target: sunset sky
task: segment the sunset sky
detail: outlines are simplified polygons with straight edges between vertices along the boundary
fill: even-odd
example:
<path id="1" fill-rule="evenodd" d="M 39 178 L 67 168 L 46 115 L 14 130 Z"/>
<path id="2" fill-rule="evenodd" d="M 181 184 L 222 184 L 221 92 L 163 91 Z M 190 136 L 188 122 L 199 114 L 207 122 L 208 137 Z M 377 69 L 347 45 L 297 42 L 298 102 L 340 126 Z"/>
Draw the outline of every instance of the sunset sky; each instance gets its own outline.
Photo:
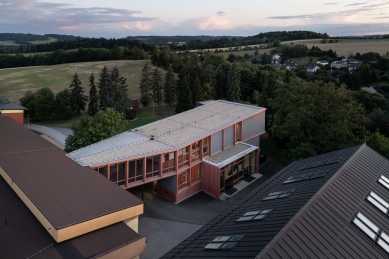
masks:
<path id="1" fill-rule="evenodd" d="M 375 0 L 357 2 L 346 0 L 301 0 L 297 1 L 283 0 L 199 0 L 195 1 L 175 0 L 117 0 L 113 1 L 89 0 L 0 0 L 0 32 L 16 32 L 42 34 L 48 33 L 67 34 L 89 37 L 119 37 L 143 35 L 229 35 L 246 36 L 268 31 L 281 30 L 310 30 L 318 32 L 326 32 L 332 36 L 349 35 L 380 34 L 389 33 L 389 1 Z"/>

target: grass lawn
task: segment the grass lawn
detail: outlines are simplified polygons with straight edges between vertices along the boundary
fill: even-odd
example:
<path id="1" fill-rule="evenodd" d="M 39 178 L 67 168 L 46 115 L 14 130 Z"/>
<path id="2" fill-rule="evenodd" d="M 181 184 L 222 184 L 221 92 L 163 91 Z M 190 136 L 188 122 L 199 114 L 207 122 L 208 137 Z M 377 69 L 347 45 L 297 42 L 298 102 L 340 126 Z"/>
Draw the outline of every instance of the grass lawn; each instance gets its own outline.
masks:
<path id="1" fill-rule="evenodd" d="M 175 106 L 159 106 L 161 107 L 155 106 L 154 109 L 154 119 L 153 116 L 153 107 L 151 106 L 149 107 L 140 107 L 137 115 L 137 119 L 133 121 L 127 121 L 125 127 L 122 131 L 122 132 L 139 127 L 152 122 L 166 118 L 175 114 Z"/>
<path id="2" fill-rule="evenodd" d="M 276 160 L 284 166 L 288 165 L 287 164 L 285 160 L 286 155 L 287 151 L 277 147 L 271 139 L 269 139 L 267 134 L 263 134 L 260 138 L 260 150 L 261 154 L 264 154 L 275 159 Z"/>
<path id="3" fill-rule="evenodd" d="M 224 52 L 220 52 L 216 53 L 216 54 L 224 56 L 226 59 L 231 54 L 243 56 L 247 53 L 249 55 L 253 55 L 255 52 L 254 48 L 253 50 L 244 50 L 238 51 Z M 267 49 L 258 49 L 258 53 L 261 54 L 265 53 L 270 54 L 270 51 L 273 49 L 271 48 Z"/>
<path id="4" fill-rule="evenodd" d="M 37 121 L 30 121 L 30 123 L 45 126 L 54 127 L 67 128 L 71 128 L 72 125 L 74 121 L 75 121 L 79 118 L 78 117 L 74 117 L 74 118 L 67 120 L 55 120 Z"/>
<path id="5" fill-rule="evenodd" d="M 14 102 L 18 103 L 20 99 L 26 91 L 30 90 L 34 92 L 41 88 L 46 87 L 50 88 L 55 93 L 68 88 L 73 76 L 77 71 L 87 96 L 89 91 L 89 85 L 88 78 L 92 72 L 95 76 L 95 83 L 97 83 L 98 76 L 102 68 L 106 65 L 110 71 L 115 66 L 117 66 L 122 75 L 127 78 L 128 90 L 129 97 L 132 99 L 140 99 L 139 86 L 141 71 L 145 63 L 151 61 L 143 60 L 116 60 L 114 61 L 106 61 L 88 62 L 64 64 L 49 66 L 14 68 L 0 70 L 0 96 L 7 98 Z M 161 70 L 164 77 L 165 72 Z"/>

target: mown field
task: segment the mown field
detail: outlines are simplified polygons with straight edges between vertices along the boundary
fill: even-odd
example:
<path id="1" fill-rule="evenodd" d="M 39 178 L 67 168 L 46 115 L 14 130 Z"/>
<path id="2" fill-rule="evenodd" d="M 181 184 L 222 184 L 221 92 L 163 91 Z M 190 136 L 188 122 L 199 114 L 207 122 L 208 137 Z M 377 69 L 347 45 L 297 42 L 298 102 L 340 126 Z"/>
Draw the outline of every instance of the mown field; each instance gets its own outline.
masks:
<path id="1" fill-rule="evenodd" d="M 140 98 L 139 89 L 139 84 L 141 75 L 141 71 L 144 65 L 148 61 L 144 60 L 139 60 L 135 61 L 131 60 L 121 60 L 117 61 L 103 61 L 65 64 L 49 66 L 27 67 L 6 69 L 0 70 L 0 96 L 7 98 L 17 103 L 27 90 L 35 91 L 43 87 L 48 87 L 55 93 L 56 93 L 68 87 L 71 82 L 73 76 L 77 71 L 87 95 L 89 90 L 89 84 L 88 79 L 91 73 L 94 73 L 97 82 L 98 75 L 103 67 L 106 66 L 111 70 L 115 66 L 117 66 L 122 75 L 127 78 L 128 90 L 129 98 L 136 99 Z M 164 75 L 164 71 L 160 72 Z"/>

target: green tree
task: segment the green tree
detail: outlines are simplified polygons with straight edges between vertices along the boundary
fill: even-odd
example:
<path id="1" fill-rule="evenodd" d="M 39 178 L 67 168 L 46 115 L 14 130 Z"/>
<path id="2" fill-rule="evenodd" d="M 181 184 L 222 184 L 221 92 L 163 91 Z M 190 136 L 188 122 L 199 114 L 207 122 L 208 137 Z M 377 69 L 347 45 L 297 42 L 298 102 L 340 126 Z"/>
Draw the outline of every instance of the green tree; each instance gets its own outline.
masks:
<path id="1" fill-rule="evenodd" d="M 289 149 L 289 159 L 293 161 L 315 153 L 319 154 L 351 146 L 361 142 L 365 134 L 365 125 L 367 120 L 363 113 L 363 109 L 361 105 L 345 93 L 344 85 L 337 89 L 333 83 L 324 83 L 320 81 L 309 82 L 305 82 L 300 79 L 292 79 L 290 84 L 284 85 L 276 90 L 275 98 L 269 101 L 270 107 L 275 111 L 271 125 L 270 130 L 275 136 L 279 143 L 284 143 Z"/>
<path id="2" fill-rule="evenodd" d="M 358 73 L 361 79 L 362 84 L 369 85 L 372 83 L 372 72 L 369 64 L 365 65 L 362 65 Z"/>
<path id="3" fill-rule="evenodd" d="M 80 114 L 81 110 L 84 111 L 85 109 L 87 99 L 88 100 L 87 96 L 84 95 L 84 90 L 82 86 L 81 87 L 81 82 L 79 78 L 77 73 L 76 72 L 69 87 L 72 97 L 72 105 L 74 113 L 79 114 Z"/>
<path id="4" fill-rule="evenodd" d="M 240 100 L 240 73 L 238 68 L 236 62 L 234 62 L 231 67 L 228 74 L 227 96 L 227 99 L 234 102 Z"/>
<path id="5" fill-rule="evenodd" d="M 178 113 L 186 111 L 191 109 L 194 107 L 192 102 L 192 94 L 190 89 L 189 86 L 186 74 L 185 73 L 180 81 L 180 84 L 178 90 L 178 95 L 176 107 L 175 111 Z"/>
<path id="6" fill-rule="evenodd" d="M 140 100 L 141 104 L 145 107 L 148 107 L 152 100 L 150 94 L 148 93 L 144 93 L 143 95 L 142 93 Z"/>
<path id="7" fill-rule="evenodd" d="M 98 84 L 99 92 L 99 96 L 100 102 L 99 102 L 101 111 L 102 110 L 104 110 L 107 108 L 108 96 L 108 90 L 110 83 L 110 76 L 108 68 L 105 66 L 104 66 L 99 75 L 99 80 Z"/>
<path id="8" fill-rule="evenodd" d="M 113 136 L 119 132 L 124 126 L 124 121 L 121 113 L 118 112 L 111 108 L 107 108 L 106 111 L 100 111 L 93 117 L 85 115 L 80 117 L 72 126 L 73 134 L 66 138 L 66 142 L 65 151 L 70 152 L 89 145 L 93 144 L 97 142 Z"/>
<path id="9" fill-rule="evenodd" d="M 253 104 L 258 104 L 260 94 L 259 93 L 257 90 L 254 90 L 254 91 L 251 98 L 250 102 Z"/>
<path id="10" fill-rule="evenodd" d="M 34 118 L 37 120 L 41 120 L 49 118 L 52 114 L 53 110 L 54 95 L 52 91 L 48 88 L 46 87 L 38 90 L 35 94 L 35 104 L 34 108 L 35 114 Z"/>
<path id="11" fill-rule="evenodd" d="M 151 69 L 148 63 L 146 63 L 143 68 L 142 71 L 141 79 L 140 84 L 140 91 L 141 95 L 147 93 L 149 93 L 151 90 L 152 81 L 151 77 L 152 77 L 151 73 Z"/>
<path id="12" fill-rule="evenodd" d="M 389 158 L 389 138 L 382 135 L 378 132 L 373 133 L 370 137 L 368 137 L 366 142 L 368 146 L 369 146 L 378 152 L 383 156 L 387 158 Z"/>
<path id="13" fill-rule="evenodd" d="M 202 100 L 208 100 L 212 99 L 213 94 L 214 95 L 213 91 L 214 93 L 214 88 L 208 83 L 204 83 L 203 85 L 202 83 L 201 90 L 202 96 Z"/>
<path id="14" fill-rule="evenodd" d="M 97 91 L 94 80 L 95 80 L 94 76 L 93 72 L 89 78 L 89 83 L 90 81 L 89 88 L 90 86 L 89 95 L 88 114 L 92 116 L 96 114 L 99 110 L 99 97 L 97 93 Z"/>
<path id="15" fill-rule="evenodd" d="M 172 105 L 175 102 L 176 98 L 176 82 L 174 77 L 172 65 L 170 65 L 167 72 L 165 76 L 164 85 L 164 100 L 168 105 Z"/>
<path id="16" fill-rule="evenodd" d="M 63 90 L 64 91 L 58 92 L 55 96 L 55 98 L 53 104 L 53 113 L 55 118 L 57 119 L 64 120 L 72 118 L 74 116 L 73 101 L 72 95 L 68 88 Z"/>
<path id="17" fill-rule="evenodd" d="M 368 126 L 367 124 L 366 129 L 373 133 L 374 132 L 378 131 L 382 134 L 387 137 L 389 137 L 389 114 L 379 108 L 375 108 L 368 116 L 369 120 Z"/>
<path id="18" fill-rule="evenodd" d="M 192 98 L 193 106 L 196 106 L 197 101 L 199 101 L 203 99 L 203 95 L 201 87 L 201 83 L 198 77 L 196 75 L 192 83 Z"/>
<path id="19" fill-rule="evenodd" d="M 112 70 L 111 73 L 109 82 L 106 107 L 110 107 L 114 108 L 117 112 L 124 113 L 128 109 L 129 101 L 127 94 L 128 88 L 127 89 L 126 78 L 122 76 L 121 75 L 116 65 Z"/>
<path id="20" fill-rule="evenodd" d="M 19 100 L 22 106 L 26 107 L 27 109 L 24 114 L 25 116 L 29 115 L 30 118 L 33 118 L 35 115 L 35 101 L 36 97 L 35 93 L 31 92 L 32 91 L 29 91 L 25 92 L 24 96 L 19 99 L 21 100 Z"/>
<path id="21" fill-rule="evenodd" d="M 152 100 L 160 106 L 162 101 L 163 101 L 163 84 L 162 77 L 161 73 L 158 68 L 155 68 L 153 72 L 152 79 Z"/>

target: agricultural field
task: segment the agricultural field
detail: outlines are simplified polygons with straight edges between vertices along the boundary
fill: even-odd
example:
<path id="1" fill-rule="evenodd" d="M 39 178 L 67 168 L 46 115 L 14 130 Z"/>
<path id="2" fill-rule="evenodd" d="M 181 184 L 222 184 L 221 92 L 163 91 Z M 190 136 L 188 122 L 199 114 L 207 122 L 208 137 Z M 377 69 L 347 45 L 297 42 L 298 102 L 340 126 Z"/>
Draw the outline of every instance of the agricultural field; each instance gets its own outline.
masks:
<path id="1" fill-rule="evenodd" d="M 49 37 L 49 40 L 43 40 L 27 41 L 30 42 L 32 44 L 43 44 L 57 41 L 57 39 L 53 37 Z M 0 41 L 0 45 L 21 45 L 14 42 L 16 41 Z"/>
<path id="2" fill-rule="evenodd" d="M 216 54 L 224 56 L 226 59 L 231 54 L 243 56 L 246 54 L 251 55 L 253 55 L 255 52 L 254 48 L 253 50 L 244 50 L 228 52 L 220 52 L 216 53 Z M 268 49 L 258 49 L 258 53 L 261 54 L 265 53 L 270 54 L 271 49 L 270 48 Z"/>
<path id="3" fill-rule="evenodd" d="M 19 102 L 19 100 L 27 90 L 36 91 L 43 87 L 48 87 L 55 93 L 56 93 L 68 87 L 71 82 L 73 76 L 77 71 L 87 96 L 89 89 L 89 84 L 88 79 L 91 73 L 94 73 L 95 77 L 95 83 L 97 83 L 99 74 L 102 68 L 106 65 L 110 71 L 115 66 L 117 66 L 122 75 L 127 78 L 128 90 L 129 98 L 136 99 L 140 98 L 139 85 L 141 75 L 141 71 L 144 65 L 148 61 L 144 60 L 120 60 L 116 61 L 106 61 L 90 62 L 63 64 L 59 65 L 16 68 L 6 69 L 0 70 L 0 96 L 5 97 L 14 102 Z M 161 70 L 163 77 L 165 72 Z"/>

